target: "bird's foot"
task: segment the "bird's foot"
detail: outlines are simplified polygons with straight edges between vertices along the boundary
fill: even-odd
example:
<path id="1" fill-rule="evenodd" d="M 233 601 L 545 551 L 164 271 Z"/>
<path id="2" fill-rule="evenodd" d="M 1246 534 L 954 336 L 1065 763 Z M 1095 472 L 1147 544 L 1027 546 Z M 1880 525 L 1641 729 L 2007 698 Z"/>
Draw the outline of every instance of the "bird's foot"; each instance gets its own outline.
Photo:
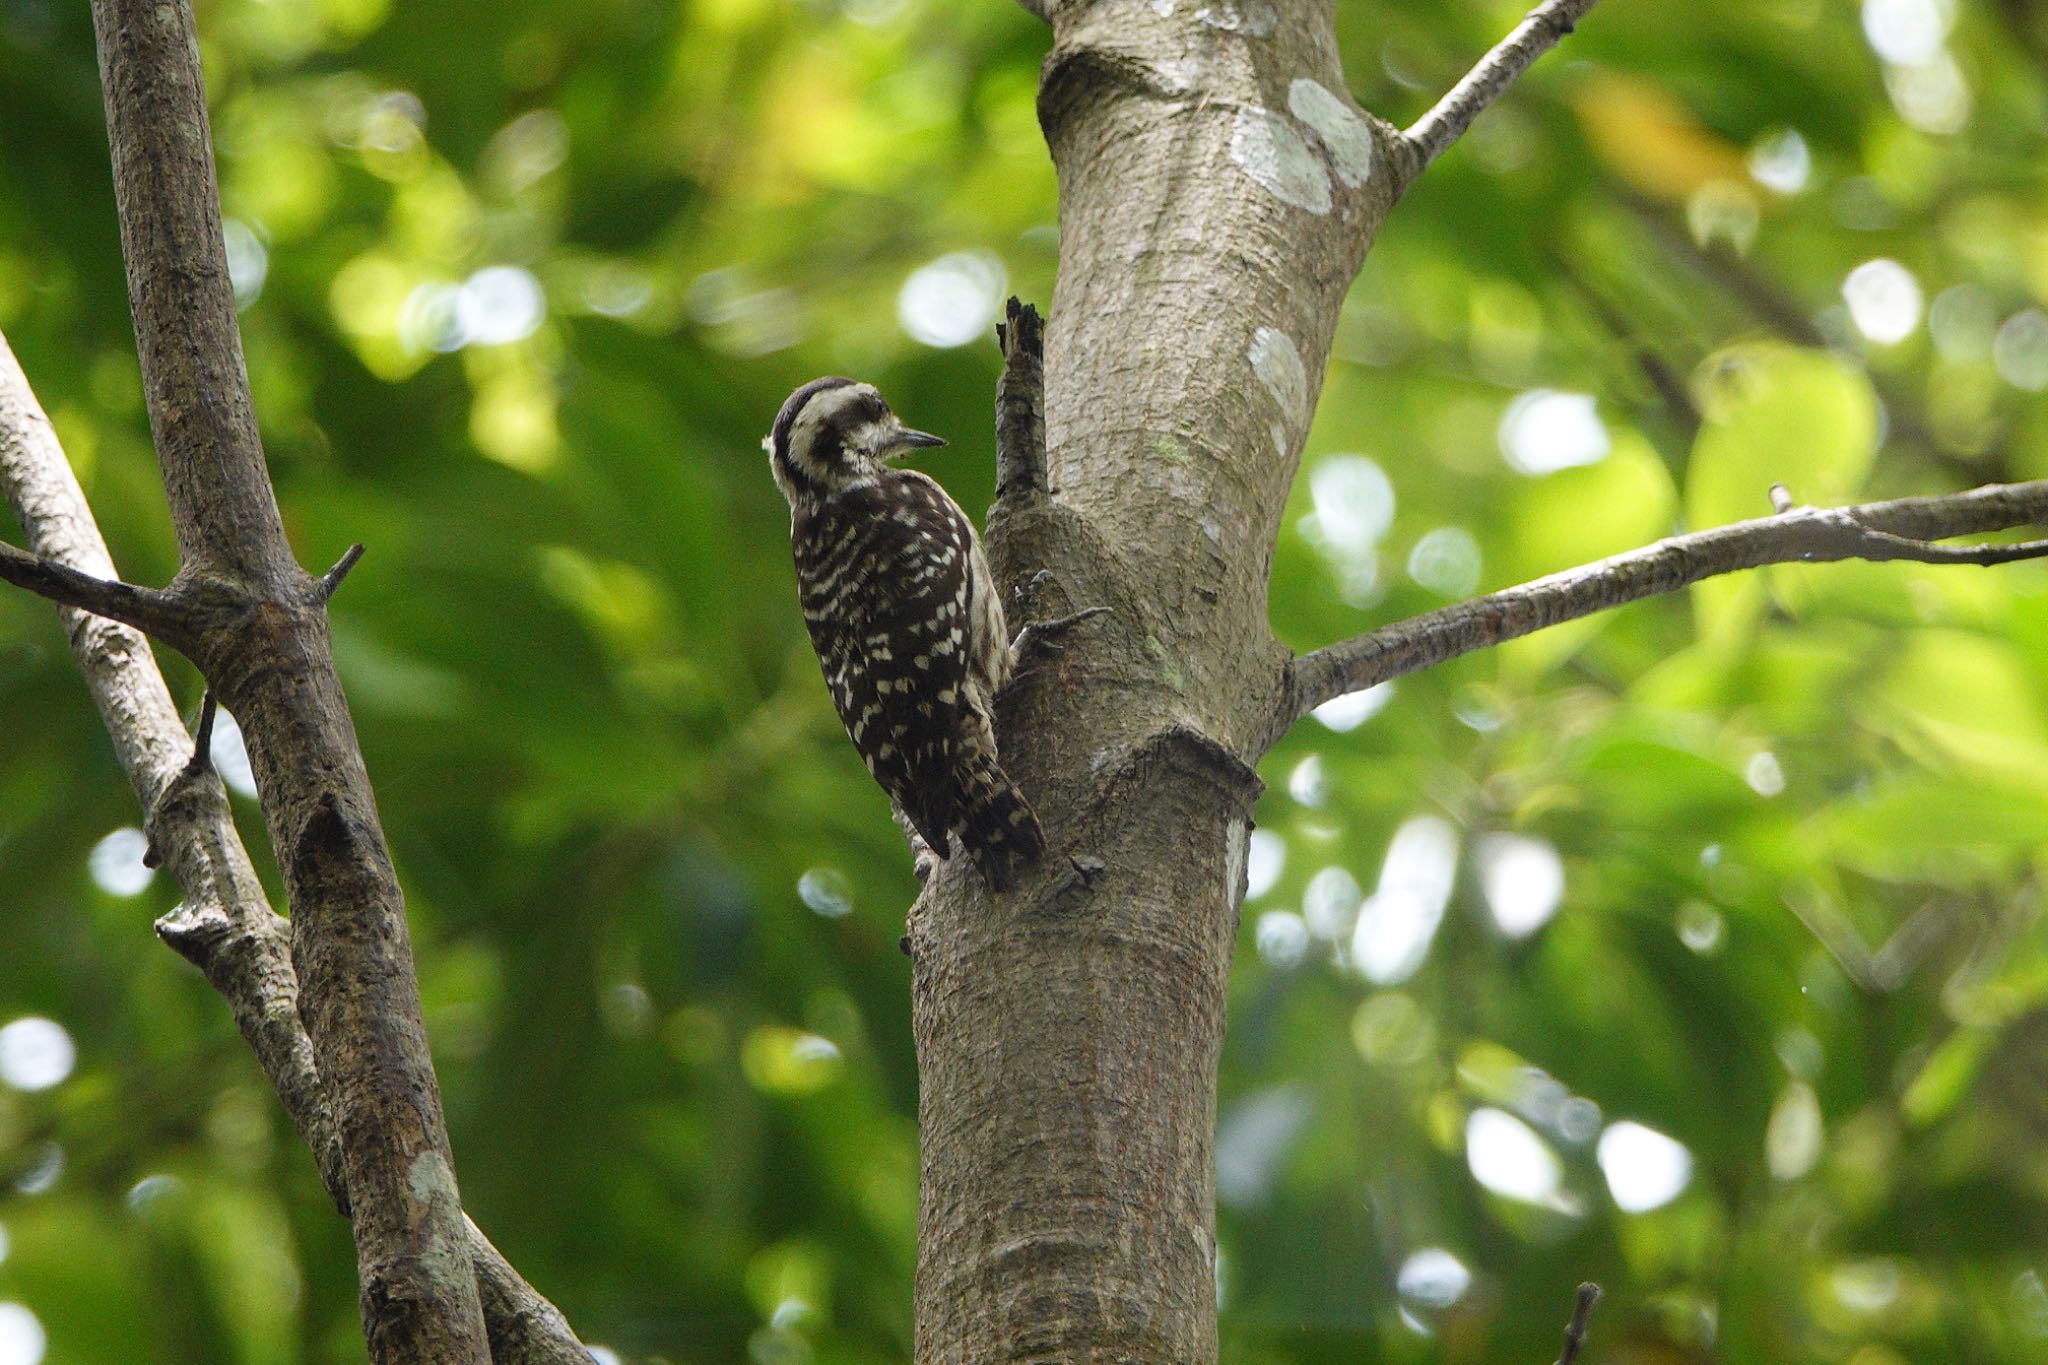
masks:
<path id="1" fill-rule="evenodd" d="M 1096 606 L 1049 620 L 1029 623 L 1018 632 L 1011 645 L 1013 657 L 1021 663 L 1027 662 L 1031 655 L 1042 652 L 1057 653 L 1065 649 L 1059 638 L 1087 620 L 1112 613 L 1112 607 Z"/>

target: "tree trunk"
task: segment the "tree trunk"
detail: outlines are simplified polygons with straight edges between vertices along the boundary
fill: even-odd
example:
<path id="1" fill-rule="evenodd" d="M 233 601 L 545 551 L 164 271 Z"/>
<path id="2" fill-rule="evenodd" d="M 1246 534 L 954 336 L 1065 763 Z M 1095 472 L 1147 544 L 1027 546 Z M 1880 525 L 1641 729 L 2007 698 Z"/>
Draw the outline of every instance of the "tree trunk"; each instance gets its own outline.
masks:
<path id="1" fill-rule="evenodd" d="M 1051 492 L 1008 479 L 988 536 L 998 578 L 1023 593 L 1033 619 L 1110 606 L 1005 694 L 1000 725 L 1005 763 L 1037 805 L 1054 847 L 1046 875 L 993 902 L 971 872 L 945 867 L 912 912 L 913 1009 L 922 1085 L 923 1192 L 917 1293 L 919 1362 L 1215 1360 L 1213 1126 L 1228 967 L 1242 898 L 1256 761 L 1270 740 L 1287 655 L 1266 625 L 1267 581 L 1273 545 L 1347 287 L 1407 175 L 1397 133 L 1363 115 L 1344 93 L 1328 3 L 1196 7 L 1129 2 L 1058 6 L 1038 107 L 1060 179 L 1062 260 L 1046 353 L 1044 394 Z"/>

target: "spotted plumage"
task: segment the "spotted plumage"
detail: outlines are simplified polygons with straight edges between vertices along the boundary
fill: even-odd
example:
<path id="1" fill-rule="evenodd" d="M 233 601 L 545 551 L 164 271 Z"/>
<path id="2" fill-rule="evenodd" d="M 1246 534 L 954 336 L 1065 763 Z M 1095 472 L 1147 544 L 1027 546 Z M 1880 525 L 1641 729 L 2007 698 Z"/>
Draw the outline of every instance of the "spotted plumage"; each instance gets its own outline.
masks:
<path id="1" fill-rule="evenodd" d="M 801 387 L 784 404 L 767 441 L 772 471 L 792 510 L 792 540 L 802 611 L 838 713 L 870 772 L 935 856 L 949 858 L 956 840 L 995 888 L 1008 886 L 1018 865 L 1042 857 L 1045 843 L 1036 816 L 1000 766 L 991 721 L 994 697 L 1008 676 L 1013 661 L 1002 607 L 971 520 L 932 479 L 886 463 L 891 454 L 943 441 L 905 428 L 871 385 L 827 377 Z"/>

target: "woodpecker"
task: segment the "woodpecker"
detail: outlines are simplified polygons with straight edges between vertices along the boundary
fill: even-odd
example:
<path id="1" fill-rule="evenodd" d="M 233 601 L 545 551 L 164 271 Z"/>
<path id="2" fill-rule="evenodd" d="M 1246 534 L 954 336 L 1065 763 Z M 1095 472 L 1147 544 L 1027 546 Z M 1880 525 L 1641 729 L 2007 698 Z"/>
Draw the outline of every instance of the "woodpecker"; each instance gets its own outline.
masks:
<path id="1" fill-rule="evenodd" d="M 774 479 L 791 507 L 791 535 L 801 608 L 838 714 L 870 773 L 889 795 L 901 819 L 941 861 L 952 855 L 955 838 L 993 889 L 1007 889 L 1018 865 L 1038 862 L 1045 850 L 1043 832 L 1031 807 L 1000 766 L 992 725 L 993 701 L 1016 663 L 1001 602 L 972 521 L 933 479 L 887 463 L 895 454 L 946 444 L 942 438 L 905 427 L 873 386 L 837 376 L 805 383 L 786 399 L 765 442 Z"/>

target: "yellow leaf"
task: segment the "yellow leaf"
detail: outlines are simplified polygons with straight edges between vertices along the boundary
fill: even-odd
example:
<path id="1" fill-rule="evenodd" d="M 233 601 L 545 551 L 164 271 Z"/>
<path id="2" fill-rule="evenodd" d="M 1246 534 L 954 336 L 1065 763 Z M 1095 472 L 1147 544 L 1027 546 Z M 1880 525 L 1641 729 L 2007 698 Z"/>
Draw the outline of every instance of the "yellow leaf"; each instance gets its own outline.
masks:
<path id="1" fill-rule="evenodd" d="M 1719 180 L 1747 184 L 1750 176 L 1742 150 L 1699 123 L 1679 101 L 1656 84 L 1634 77 L 1608 73 L 1589 78 L 1570 97 L 1596 154 L 1621 179 L 1650 196 L 1669 202 L 1685 202 L 1698 190 Z"/>

